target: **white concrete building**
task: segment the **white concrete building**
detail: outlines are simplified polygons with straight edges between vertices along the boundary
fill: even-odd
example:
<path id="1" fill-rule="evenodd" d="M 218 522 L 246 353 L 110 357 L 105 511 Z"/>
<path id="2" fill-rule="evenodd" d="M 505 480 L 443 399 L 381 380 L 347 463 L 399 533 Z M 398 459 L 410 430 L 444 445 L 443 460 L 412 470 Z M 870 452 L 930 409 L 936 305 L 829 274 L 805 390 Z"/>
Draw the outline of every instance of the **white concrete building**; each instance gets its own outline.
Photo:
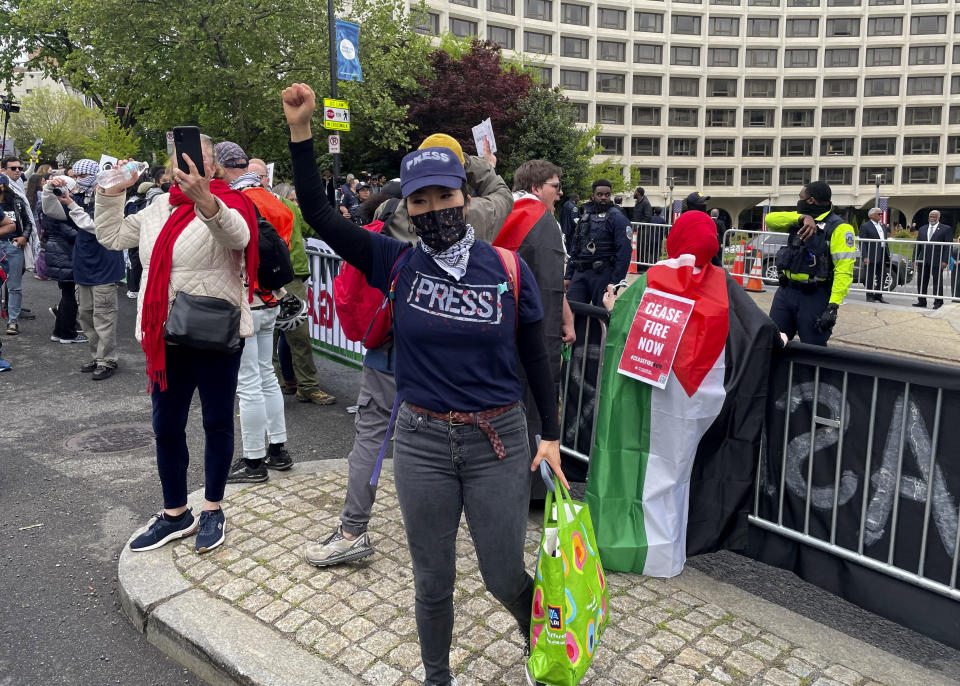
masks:
<path id="1" fill-rule="evenodd" d="M 577 104 L 583 124 L 601 124 L 600 142 L 606 152 L 641 170 L 641 182 L 653 202 L 663 199 L 672 178 L 675 198 L 700 189 L 734 217 L 757 204 L 792 205 L 803 182 L 818 178 L 831 183 L 837 205 L 872 206 L 877 173 L 881 175 L 881 194 L 909 217 L 921 207 L 959 205 L 955 197 L 960 191 L 960 0 L 496 0 L 427 0 L 430 13 L 421 30 L 425 33 L 449 32 L 492 39 L 506 49 L 543 58 L 543 80 L 561 88 Z"/>

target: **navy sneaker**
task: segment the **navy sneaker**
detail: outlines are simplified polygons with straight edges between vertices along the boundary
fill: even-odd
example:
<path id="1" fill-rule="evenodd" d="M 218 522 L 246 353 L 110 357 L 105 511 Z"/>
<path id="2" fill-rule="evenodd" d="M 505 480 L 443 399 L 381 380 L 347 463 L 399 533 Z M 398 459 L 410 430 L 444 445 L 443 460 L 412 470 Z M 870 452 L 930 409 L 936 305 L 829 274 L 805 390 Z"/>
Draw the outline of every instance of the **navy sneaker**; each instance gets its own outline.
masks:
<path id="1" fill-rule="evenodd" d="M 182 519 L 175 521 L 168 519 L 163 511 L 157 513 L 146 531 L 130 543 L 130 549 L 138 552 L 152 550 L 160 547 L 173 540 L 189 536 L 197 530 L 198 524 L 192 514 L 191 510 L 188 509 Z"/>
<path id="2" fill-rule="evenodd" d="M 281 448 L 272 453 L 268 450 L 268 454 L 265 461 L 265 466 L 270 469 L 281 471 L 289 470 L 293 464 L 293 460 L 285 448 Z"/>
<path id="3" fill-rule="evenodd" d="M 204 553 L 210 551 L 223 543 L 225 536 L 225 517 L 221 509 L 215 510 L 205 510 L 201 512 L 199 520 L 199 528 L 196 540 L 196 553 Z"/>

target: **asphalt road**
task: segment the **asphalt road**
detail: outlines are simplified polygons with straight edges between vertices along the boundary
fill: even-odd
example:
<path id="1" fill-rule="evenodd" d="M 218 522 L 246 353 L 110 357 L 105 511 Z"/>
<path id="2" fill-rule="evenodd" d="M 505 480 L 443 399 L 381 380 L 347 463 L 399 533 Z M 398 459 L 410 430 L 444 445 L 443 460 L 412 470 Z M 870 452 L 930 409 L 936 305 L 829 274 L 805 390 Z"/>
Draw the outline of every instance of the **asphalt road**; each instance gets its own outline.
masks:
<path id="1" fill-rule="evenodd" d="M 22 322 L 20 337 L 3 336 L 3 354 L 14 370 L 0 375 L 0 593 L 0 686 L 39 686 L 85 684 L 140 684 L 144 686 L 204 683 L 148 643 L 119 610 L 116 575 L 118 555 L 130 534 L 161 507 L 150 427 L 150 401 L 145 392 L 143 354 L 133 336 L 135 301 L 120 296 L 120 371 L 111 379 L 96 383 L 78 369 L 88 356 L 87 346 L 50 343 L 53 319 L 46 309 L 60 298 L 55 283 L 24 279 L 25 304 L 37 314 L 37 320 Z M 321 360 L 323 387 L 338 397 L 338 404 L 327 407 L 299 403 L 287 396 L 288 445 L 295 460 L 346 456 L 353 440 L 353 418 L 344 408 L 354 403 L 359 385 L 359 372 Z M 199 406 L 195 399 L 188 432 L 193 460 L 188 473 L 189 490 L 202 487 L 202 435 Z"/>

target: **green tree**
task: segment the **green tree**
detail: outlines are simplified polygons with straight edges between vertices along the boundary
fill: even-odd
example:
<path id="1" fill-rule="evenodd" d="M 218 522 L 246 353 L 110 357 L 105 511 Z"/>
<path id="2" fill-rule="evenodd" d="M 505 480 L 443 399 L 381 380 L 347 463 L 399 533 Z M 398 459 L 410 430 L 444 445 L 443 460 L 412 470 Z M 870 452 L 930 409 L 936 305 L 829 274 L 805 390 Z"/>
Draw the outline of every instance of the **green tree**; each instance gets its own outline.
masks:
<path id="1" fill-rule="evenodd" d="M 40 89 L 24 97 L 21 104 L 21 111 L 10 118 L 10 131 L 17 147 L 22 150 L 28 149 L 37 138 L 43 138 L 41 149 L 41 161 L 52 163 L 61 151 L 72 161 L 81 157 L 87 143 L 104 125 L 103 119 L 98 111 L 88 109 L 79 99 L 66 93 L 47 89 Z"/>
<path id="2" fill-rule="evenodd" d="M 141 140 L 129 129 L 124 128 L 116 118 L 109 118 L 106 124 L 98 129 L 88 138 L 83 147 L 83 156 L 98 160 L 103 153 L 121 159 L 140 157 L 141 147 Z"/>

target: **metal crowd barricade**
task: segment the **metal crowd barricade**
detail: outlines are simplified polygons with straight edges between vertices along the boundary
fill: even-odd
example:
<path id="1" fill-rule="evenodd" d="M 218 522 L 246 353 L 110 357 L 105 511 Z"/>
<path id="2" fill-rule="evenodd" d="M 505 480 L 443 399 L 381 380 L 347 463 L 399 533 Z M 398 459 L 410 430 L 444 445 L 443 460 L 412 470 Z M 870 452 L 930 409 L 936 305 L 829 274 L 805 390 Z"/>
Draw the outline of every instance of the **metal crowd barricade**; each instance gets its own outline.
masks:
<path id="1" fill-rule="evenodd" d="M 341 327 L 334 303 L 333 292 L 333 280 L 339 273 L 343 260 L 324 243 L 314 239 L 308 239 L 306 251 L 310 264 L 311 277 L 307 285 L 308 305 L 308 323 L 314 350 L 320 354 L 353 367 L 361 368 L 365 350 L 361 343 L 348 340 Z"/>
<path id="2" fill-rule="evenodd" d="M 960 371 L 953 368 L 858 351 L 790 344 L 771 371 L 770 399 L 759 461 L 751 524 L 764 530 L 949 599 L 959 602 L 958 569 L 960 562 L 960 465 L 948 431 L 960 421 Z M 832 578 L 853 578 L 847 573 Z M 821 570 L 821 579 L 832 577 Z"/>
<path id="3" fill-rule="evenodd" d="M 863 239 L 856 237 L 856 252 L 851 293 L 916 297 L 925 264 L 922 258 L 926 253 L 932 257 L 941 277 L 941 294 L 936 294 L 934 272 L 930 278 L 926 298 L 960 301 L 960 244 L 948 242 L 921 242 L 903 239 Z M 723 267 L 744 285 L 758 263 L 763 283 L 776 286 L 778 279 L 776 256 L 779 249 L 786 246 L 788 237 L 786 233 L 770 231 L 749 231 L 730 229 L 724 233 L 723 250 Z M 879 280 L 874 275 L 875 266 L 871 266 L 870 261 L 880 259 Z"/>
<path id="4" fill-rule="evenodd" d="M 561 436 L 560 447 L 561 453 L 588 463 L 594 442 L 597 422 L 596 409 L 602 382 L 604 354 L 609 313 L 603 308 L 571 301 L 570 306 L 575 318 L 576 341 L 571 347 L 569 357 L 564 359 L 561 375 Z"/>
<path id="5" fill-rule="evenodd" d="M 630 269 L 630 273 L 637 273 L 639 267 L 648 267 L 666 257 L 664 244 L 670 229 L 671 224 L 645 223 L 632 222 L 633 232 L 633 250 Z"/>

